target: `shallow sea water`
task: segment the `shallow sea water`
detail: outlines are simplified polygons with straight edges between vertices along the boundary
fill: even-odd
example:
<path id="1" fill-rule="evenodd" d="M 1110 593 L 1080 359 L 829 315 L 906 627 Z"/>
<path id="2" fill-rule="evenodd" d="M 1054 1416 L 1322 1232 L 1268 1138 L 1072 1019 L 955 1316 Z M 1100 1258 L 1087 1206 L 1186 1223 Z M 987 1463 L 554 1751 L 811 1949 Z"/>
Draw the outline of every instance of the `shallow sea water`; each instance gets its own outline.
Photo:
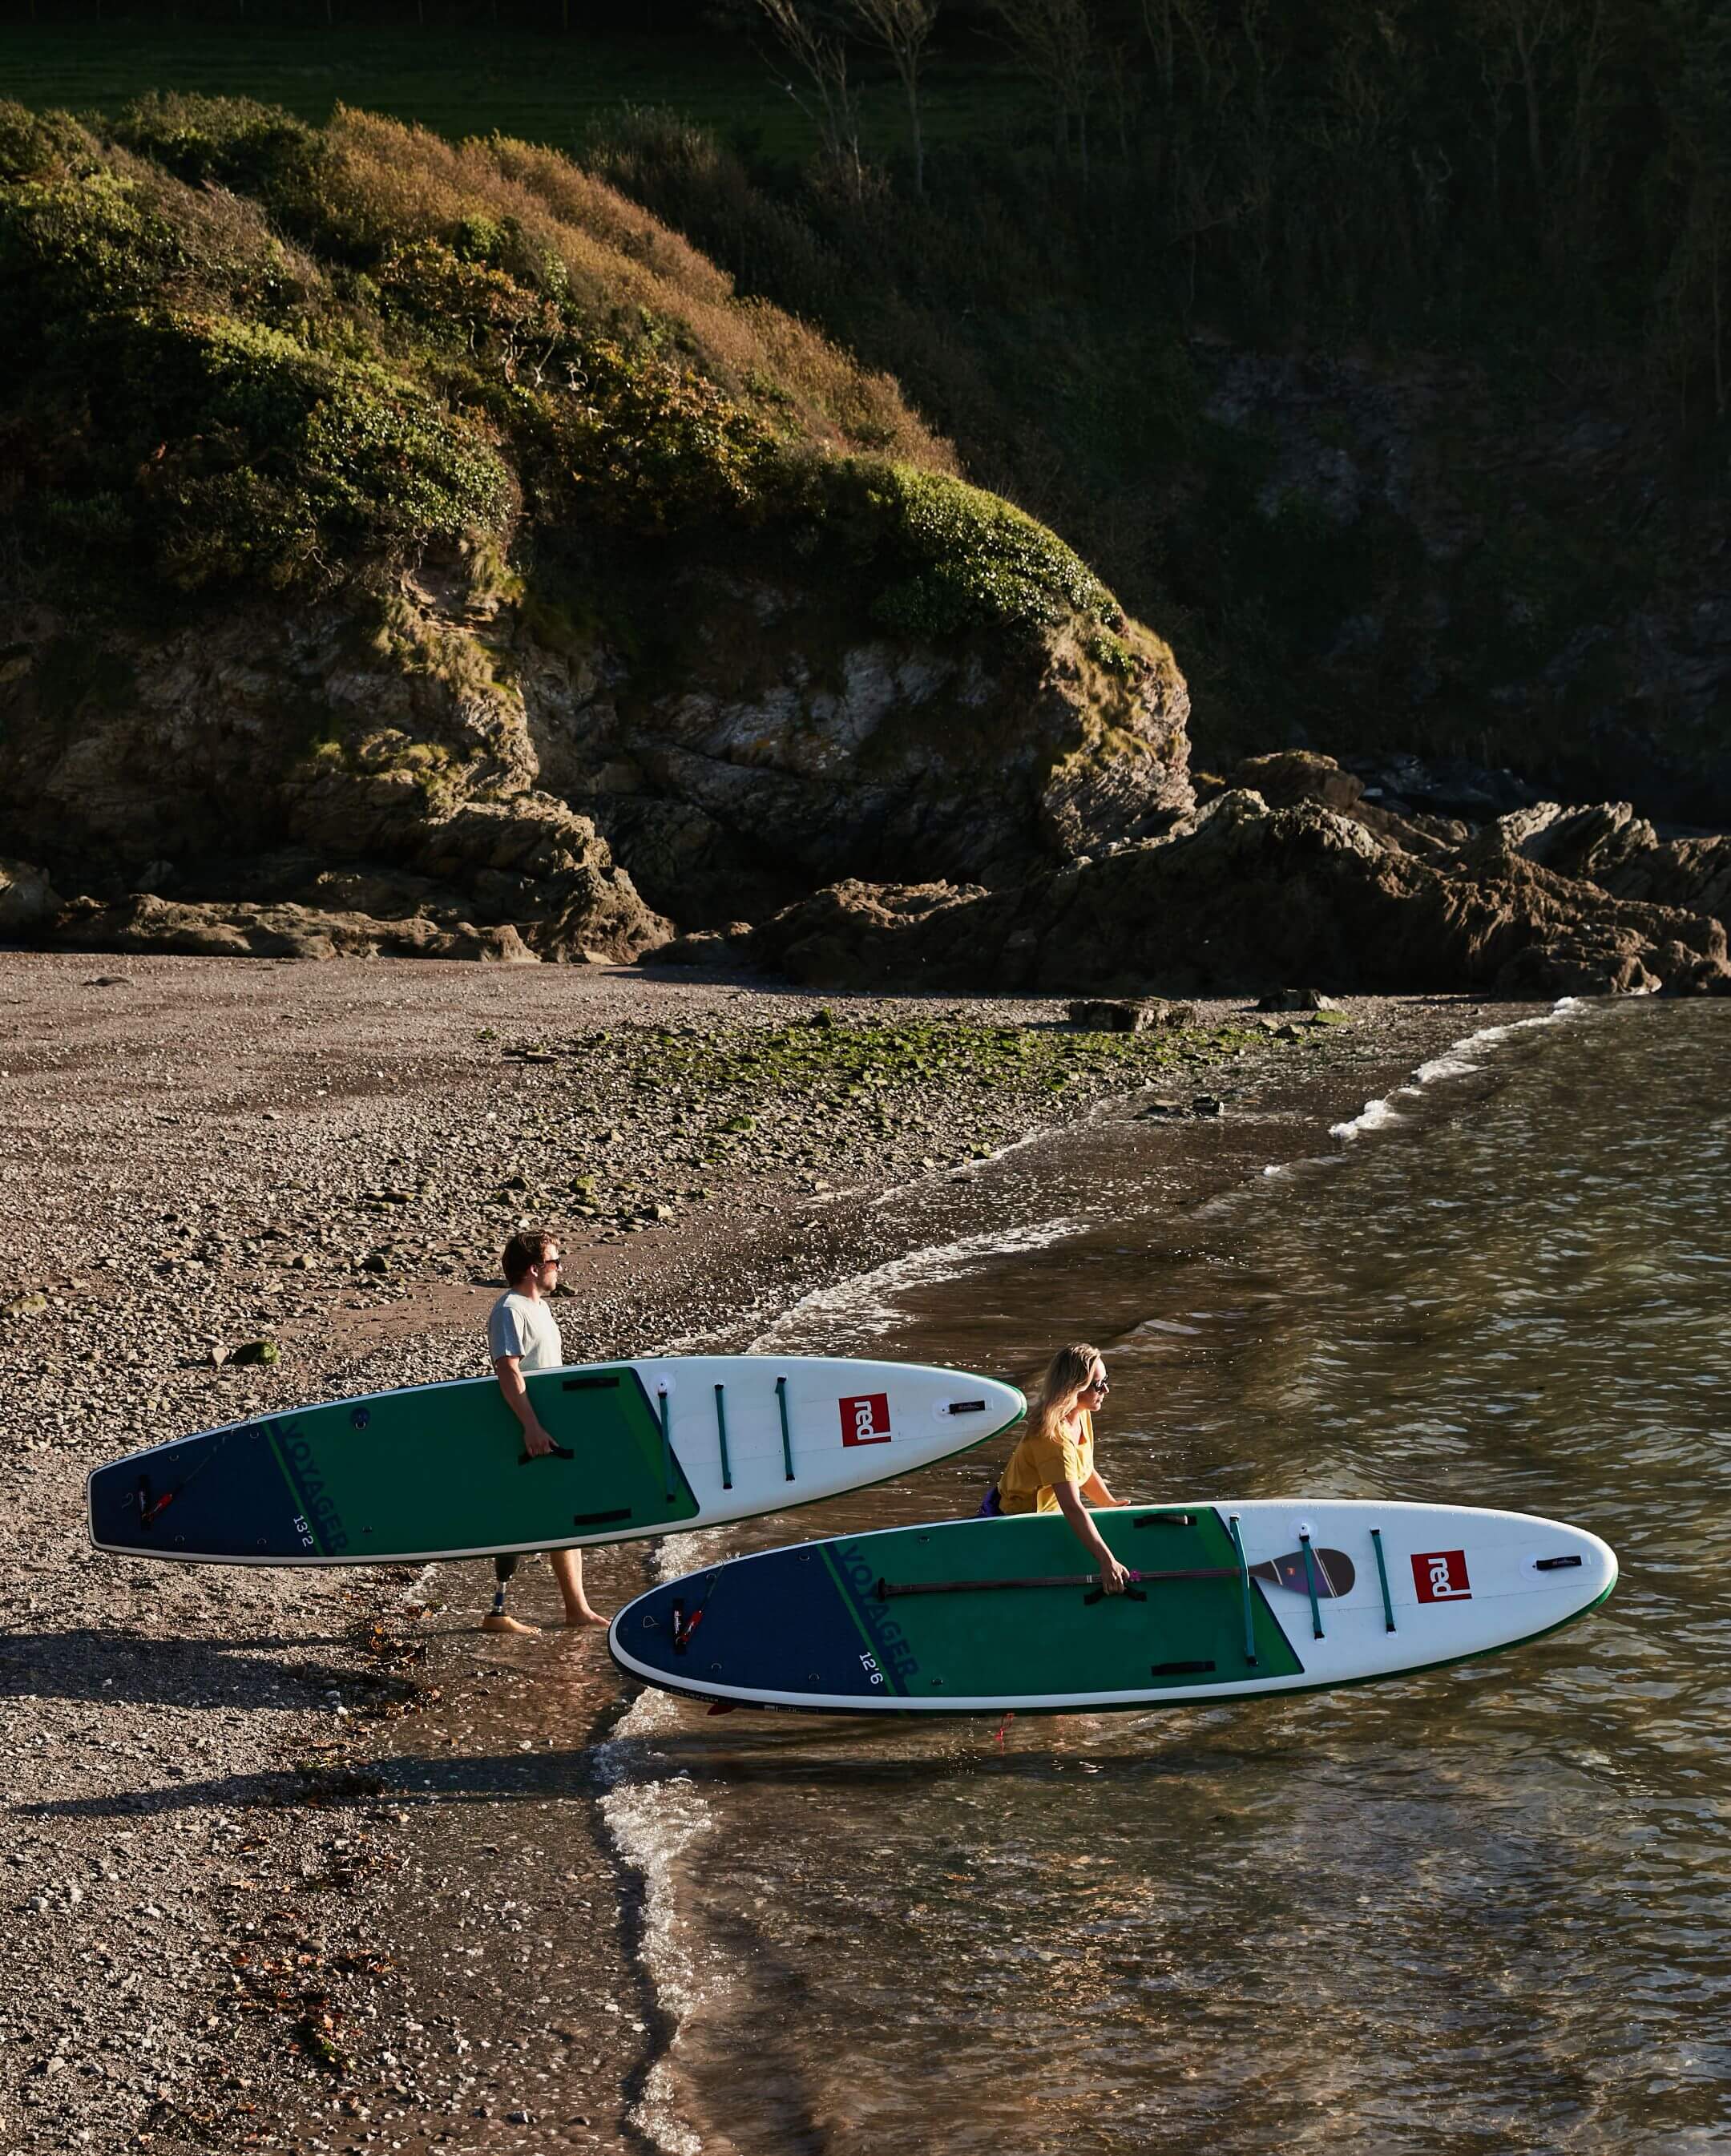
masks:
<path id="1" fill-rule="evenodd" d="M 735 1714 L 644 1694 L 593 1759 L 611 1830 L 649 1884 L 645 1953 L 678 2032 L 645 2094 L 639 2123 L 673 2150 L 871 2151 L 1665 2150 L 1731 2147 L 1731 1005 L 1562 1006 L 1554 1019 L 1481 1039 L 1303 1159 L 1178 1218 L 1161 1203 L 1149 1126 L 1116 1124 L 1021 1164 L 1017 1232 L 963 1242 L 812 1299 L 778 1323 L 764 1346 L 948 1362 L 1030 1378 L 1058 1339 L 1091 1337 L 1105 1353 L 1114 1387 L 1099 1430 L 1102 1470 L 1118 1494 L 1143 1499 L 1375 1495 L 1504 1506 L 1579 1521 L 1618 1548 L 1623 1579 L 1609 1609 L 1517 1654 L 1361 1691 L 1148 1714 L 908 1724 Z M 666 1543 L 662 1571 L 788 1539 L 972 1511 L 996 1451 L 824 1509 Z"/>

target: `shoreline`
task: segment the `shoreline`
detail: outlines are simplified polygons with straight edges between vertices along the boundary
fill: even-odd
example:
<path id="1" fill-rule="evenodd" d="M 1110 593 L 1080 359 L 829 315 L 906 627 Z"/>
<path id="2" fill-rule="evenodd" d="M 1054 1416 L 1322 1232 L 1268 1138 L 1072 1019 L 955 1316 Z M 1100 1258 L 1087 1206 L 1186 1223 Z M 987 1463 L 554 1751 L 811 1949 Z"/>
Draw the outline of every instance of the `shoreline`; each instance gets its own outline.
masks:
<path id="1" fill-rule="evenodd" d="M 907 1257 L 924 1219 L 942 1242 L 969 1209 L 1011 1229 L 984 1183 L 1008 1150 L 1153 1095 L 1230 1094 L 1225 1117 L 1174 1119 L 1174 1204 L 1205 1202 L 1268 1156 L 1267 1130 L 1237 1116 L 1277 1098 L 1308 1142 L 1480 1026 L 1529 1016 L 1531 1008 L 1444 998 L 1348 1000 L 1348 1026 L 1263 1028 L 1238 1004 L 1202 1004 L 1194 1036 L 1075 1036 L 1050 999 L 833 997 L 632 970 L 131 959 L 15 954 L 0 973 L 0 1102 L 19 1144 L 0 1199 L 7 1241 L 0 1306 L 46 1297 L 0 1327 L 8 1404 L 0 1440 L 24 1544 L 6 1594 L 13 1907 L 27 1943 L 0 1985 L 0 2121 L 20 2148 L 140 2148 L 173 2140 L 264 2148 L 645 2147 L 630 2117 L 671 2030 L 643 1967 L 644 1886 L 603 1834 L 590 1752 L 626 1703 L 598 1635 L 516 1640 L 479 1634 L 480 1574 L 245 1573 L 95 1558 L 82 1544 L 81 1474 L 126 1446 L 290 1401 L 476 1370 L 496 1246 L 519 1218 L 547 1217 L 577 1262 L 560 1312 L 572 1360 L 748 1335 L 804 1296 Z M 495 1800 L 542 1806 L 560 1857 L 550 1929 L 587 1917 L 583 1993 L 553 1998 L 516 1974 L 525 1881 L 492 1876 L 470 1822 Z M 511 1699 L 557 1686 L 570 1746 L 506 1753 Z M 592 1590 L 609 1610 L 636 1588 L 649 1544 L 590 1553 Z M 213 1357 L 244 1336 L 273 1338 L 281 1360 L 250 1369 Z M 536 1567 L 515 1607 L 542 1615 L 552 1589 Z M 930 1194 L 889 1220 L 887 1190 Z"/>

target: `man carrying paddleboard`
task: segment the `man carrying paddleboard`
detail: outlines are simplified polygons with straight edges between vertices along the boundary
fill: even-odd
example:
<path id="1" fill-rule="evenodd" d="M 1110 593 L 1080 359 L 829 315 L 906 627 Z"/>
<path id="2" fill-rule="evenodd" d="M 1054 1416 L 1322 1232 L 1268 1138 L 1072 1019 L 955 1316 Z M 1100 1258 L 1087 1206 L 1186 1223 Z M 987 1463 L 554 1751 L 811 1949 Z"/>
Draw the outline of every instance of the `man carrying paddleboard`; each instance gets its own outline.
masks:
<path id="1" fill-rule="evenodd" d="M 1061 1348 L 1047 1367 L 1038 1395 L 1030 1404 L 1026 1428 L 996 1485 L 997 1509 L 1004 1515 L 1059 1511 L 1099 1566 L 1102 1583 L 1109 1594 L 1122 1594 L 1132 1576 L 1112 1553 L 1090 1517 L 1089 1506 L 1114 1507 L 1117 1503 L 1094 1467 L 1092 1413 L 1102 1405 L 1109 1389 L 1103 1360 L 1096 1349 L 1083 1342 Z"/>
<path id="2" fill-rule="evenodd" d="M 533 1458 L 553 1450 L 553 1441 L 540 1421 L 523 1380 L 524 1373 L 562 1367 L 564 1361 L 560 1331 L 547 1300 L 556 1283 L 562 1260 L 556 1237 L 542 1230 L 515 1233 L 505 1246 L 502 1263 L 508 1287 L 490 1312 L 487 1331 L 492 1367 L 506 1400 L 523 1428 L 525 1450 Z M 592 1609 L 585 1597 L 580 1552 L 562 1548 L 550 1553 L 550 1563 L 562 1593 L 567 1625 L 604 1624 L 605 1619 Z M 495 1558 L 496 1593 L 491 1610 L 483 1622 L 483 1630 L 523 1634 L 539 1629 L 510 1616 L 506 1610 L 506 1592 L 519 1563 L 516 1553 Z"/>

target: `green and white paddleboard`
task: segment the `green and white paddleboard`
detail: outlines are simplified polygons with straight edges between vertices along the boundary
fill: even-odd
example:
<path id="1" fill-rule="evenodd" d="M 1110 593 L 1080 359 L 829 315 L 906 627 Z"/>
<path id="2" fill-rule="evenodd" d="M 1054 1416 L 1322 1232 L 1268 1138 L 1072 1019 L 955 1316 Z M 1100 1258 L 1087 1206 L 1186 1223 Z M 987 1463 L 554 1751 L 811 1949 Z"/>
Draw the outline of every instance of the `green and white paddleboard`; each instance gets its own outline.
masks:
<path id="1" fill-rule="evenodd" d="M 752 1517 L 905 1475 L 995 1436 L 1022 1418 L 1025 1398 L 1014 1386 L 950 1369 L 880 1362 L 783 1357 L 665 1358 L 536 1373 L 525 1379 L 537 1414 L 558 1450 L 531 1460 L 519 1425 L 491 1377 L 352 1398 L 234 1424 L 138 1451 L 96 1469 L 88 1480 L 90 1536 L 97 1548 L 130 1555 L 243 1564 L 351 1564 L 417 1561 L 609 1543 Z"/>
<path id="2" fill-rule="evenodd" d="M 1618 1577 L 1614 1552 L 1589 1532 L 1519 1513 L 1451 1507 L 1325 1500 L 1124 1507 L 1093 1515 L 1113 1555 L 1139 1576 L 1127 1595 L 1105 1596 L 1081 1545 L 1060 1515 L 958 1521 L 808 1543 L 727 1561 L 658 1587 L 621 1609 L 609 1630 L 609 1648 L 620 1669 L 645 1682 L 721 1704 L 848 1712 L 1098 1711 L 1234 1698 L 1364 1682 L 1490 1654 L 1549 1633 L 1606 1599 Z"/>

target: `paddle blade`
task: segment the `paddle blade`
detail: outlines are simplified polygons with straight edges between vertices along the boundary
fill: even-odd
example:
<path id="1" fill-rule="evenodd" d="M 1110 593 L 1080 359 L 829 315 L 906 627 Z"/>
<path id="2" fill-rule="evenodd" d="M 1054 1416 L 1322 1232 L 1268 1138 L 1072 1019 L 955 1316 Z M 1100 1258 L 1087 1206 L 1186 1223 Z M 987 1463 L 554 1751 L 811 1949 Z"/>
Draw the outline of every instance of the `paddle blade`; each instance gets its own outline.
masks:
<path id="1" fill-rule="evenodd" d="M 1345 1552 L 1331 1548 L 1312 1548 L 1316 1590 L 1318 1599 L 1343 1598 L 1352 1591 L 1356 1576 L 1353 1561 Z M 1303 1553 L 1300 1551 L 1250 1566 L 1251 1576 L 1298 1594 L 1308 1593 Z"/>

